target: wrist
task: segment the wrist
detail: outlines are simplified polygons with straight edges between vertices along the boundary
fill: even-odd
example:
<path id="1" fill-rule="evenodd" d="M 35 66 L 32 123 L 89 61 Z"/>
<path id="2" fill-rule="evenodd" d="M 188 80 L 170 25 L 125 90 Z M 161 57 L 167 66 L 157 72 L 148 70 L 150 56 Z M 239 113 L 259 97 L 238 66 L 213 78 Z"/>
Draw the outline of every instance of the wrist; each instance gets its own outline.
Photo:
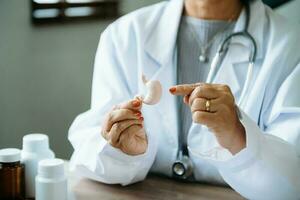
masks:
<path id="1" fill-rule="evenodd" d="M 234 155 L 238 153 L 243 149 L 246 147 L 246 132 L 244 127 L 240 121 L 239 120 L 235 130 L 233 136 L 234 134 L 234 139 L 231 141 L 233 141 L 231 147 L 228 148 L 229 151 Z"/>

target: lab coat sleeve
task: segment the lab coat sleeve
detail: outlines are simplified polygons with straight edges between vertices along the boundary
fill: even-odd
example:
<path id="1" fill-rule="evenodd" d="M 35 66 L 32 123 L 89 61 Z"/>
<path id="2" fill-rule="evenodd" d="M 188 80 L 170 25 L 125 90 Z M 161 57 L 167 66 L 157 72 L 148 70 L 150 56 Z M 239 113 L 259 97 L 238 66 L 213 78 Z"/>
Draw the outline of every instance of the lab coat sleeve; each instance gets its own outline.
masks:
<path id="1" fill-rule="evenodd" d="M 245 127 L 246 133 L 246 148 L 241 151 L 237 154 L 233 156 L 226 150 L 219 147 L 207 152 L 197 152 L 197 155 L 205 159 L 217 167 L 220 173 L 226 182 L 238 192 L 245 197 L 249 199 L 268 199 L 272 200 L 279 199 L 300 199 L 300 161 L 299 157 L 300 153 L 300 96 L 299 92 L 300 78 L 300 65 L 299 64 L 281 86 L 266 118 L 263 130 L 248 116 L 243 111 L 241 121 Z"/>
<path id="2" fill-rule="evenodd" d="M 148 148 L 144 154 L 136 156 L 130 156 L 111 146 L 101 135 L 101 127 L 105 114 L 115 105 L 133 98 L 137 88 L 134 88 L 129 84 L 135 81 L 133 75 L 137 77 L 136 66 L 127 66 L 127 62 L 122 53 L 122 47 L 117 47 L 116 42 L 117 38 L 115 33 L 110 26 L 102 34 L 96 56 L 95 61 L 93 82 L 92 91 L 92 101 L 90 110 L 78 116 L 73 123 L 70 128 L 68 137 L 74 149 L 69 168 L 84 176 L 94 180 L 110 184 L 120 184 L 125 185 L 143 180 L 147 174 L 154 160 L 156 152 L 156 147 L 152 135 L 147 134 L 148 144 Z"/>

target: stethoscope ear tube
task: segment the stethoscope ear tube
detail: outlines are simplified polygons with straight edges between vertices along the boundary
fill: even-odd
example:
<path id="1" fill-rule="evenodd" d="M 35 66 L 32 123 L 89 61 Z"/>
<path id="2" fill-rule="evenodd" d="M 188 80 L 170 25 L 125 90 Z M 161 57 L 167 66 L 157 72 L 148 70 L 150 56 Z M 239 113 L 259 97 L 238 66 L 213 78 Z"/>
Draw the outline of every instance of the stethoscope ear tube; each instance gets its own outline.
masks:
<path id="1" fill-rule="evenodd" d="M 220 60 L 221 56 L 221 52 L 219 50 L 213 59 L 211 64 L 211 68 L 208 75 L 206 82 L 207 83 L 212 83 L 213 79 L 213 78 L 215 75 L 217 69 L 217 65 L 218 66 L 221 59 Z"/>
<path id="2" fill-rule="evenodd" d="M 241 94 L 237 105 L 240 106 L 242 106 L 243 103 L 245 98 L 246 98 L 248 89 L 250 85 L 250 84 L 253 74 L 254 63 L 253 62 L 249 62 L 248 68 L 247 75 L 244 85 L 243 89 Z"/>

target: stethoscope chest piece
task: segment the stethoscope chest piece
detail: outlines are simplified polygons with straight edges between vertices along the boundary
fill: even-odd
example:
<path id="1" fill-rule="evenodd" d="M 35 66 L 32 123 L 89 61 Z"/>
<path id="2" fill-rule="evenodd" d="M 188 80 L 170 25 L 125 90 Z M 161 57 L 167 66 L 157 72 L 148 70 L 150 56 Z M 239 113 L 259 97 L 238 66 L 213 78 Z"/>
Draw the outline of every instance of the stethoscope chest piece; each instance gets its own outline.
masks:
<path id="1" fill-rule="evenodd" d="M 190 158 L 186 155 L 181 155 L 183 156 L 179 156 L 177 160 L 174 163 L 172 167 L 173 175 L 176 178 L 184 180 L 189 178 L 192 175 L 193 171 L 193 164 Z"/>

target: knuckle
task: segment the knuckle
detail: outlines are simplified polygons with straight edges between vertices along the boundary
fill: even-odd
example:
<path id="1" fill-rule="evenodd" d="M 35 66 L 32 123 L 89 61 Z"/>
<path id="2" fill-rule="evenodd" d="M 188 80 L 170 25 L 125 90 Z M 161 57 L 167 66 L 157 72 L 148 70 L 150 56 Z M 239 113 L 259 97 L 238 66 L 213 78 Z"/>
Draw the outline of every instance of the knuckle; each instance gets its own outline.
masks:
<path id="1" fill-rule="evenodd" d="M 201 105 L 202 102 L 200 98 L 196 98 L 194 101 L 194 104 L 197 106 Z"/>
<path id="2" fill-rule="evenodd" d="M 107 139 L 107 141 L 109 144 L 113 144 L 113 141 L 111 137 Z"/>
<path id="3" fill-rule="evenodd" d="M 224 91 L 230 91 L 230 87 L 228 85 L 224 84 L 222 85 L 221 86 Z"/>
<path id="4" fill-rule="evenodd" d="M 202 90 L 200 86 L 199 86 L 195 88 L 191 95 L 190 99 L 189 100 L 190 102 L 188 103 L 192 104 L 197 97 L 201 96 Z"/>
<path id="5" fill-rule="evenodd" d="M 109 112 L 107 115 L 107 119 L 109 122 L 113 121 L 114 116 L 114 112 Z"/>
<path id="6" fill-rule="evenodd" d="M 120 123 L 116 123 L 114 124 L 115 128 L 115 131 L 120 131 L 122 128 L 122 124 Z"/>
<path id="7" fill-rule="evenodd" d="M 197 87 L 197 92 L 200 93 L 207 88 L 207 85 L 204 84 Z"/>
<path id="8" fill-rule="evenodd" d="M 202 89 L 202 86 L 199 86 L 195 88 L 194 93 L 196 96 L 200 94 L 198 93 L 201 93 Z"/>
<path id="9" fill-rule="evenodd" d="M 204 85 L 200 85 L 196 87 L 195 90 L 196 91 L 200 91 L 203 86 Z"/>
<path id="10" fill-rule="evenodd" d="M 110 135 L 115 132 L 117 131 L 117 125 L 118 127 L 117 123 L 114 123 L 114 125 L 113 123 L 110 131 Z"/>
<path id="11" fill-rule="evenodd" d="M 234 105 L 235 104 L 235 100 L 233 95 L 230 93 L 226 94 L 229 96 L 227 97 L 229 105 Z"/>
<path id="12" fill-rule="evenodd" d="M 193 120 L 198 123 L 204 123 L 206 119 L 205 115 L 202 113 L 198 111 L 196 112 L 194 112 L 193 116 Z"/>
<path id="13" fill-rule="evenodd" d="M 103 137 L 103 138 L 107 139 L 107 132 L 103 130 L 102 129 L 101 134 Z"/>
<path id="14" fill-rule="evenodd" d="M 202 108 L 201 107 L 202 102 L 200 98 L 195 98 L 193 102 L 191 107 L 192 111 L 198 110 Z"/>
<path id="15" fill-rule="evenodd" d="M 111 146 L 116 147 L 116 143 L 111 137 L 108 141 L 108 142 Z"/>
<path id="16" fill-rule="evenodd" d="M 232 98 L 230 93 L 226 92 L 223 94 L 224 98 L 228 100 Z"/>
<path id="17" fill-rule="evenodd" d="M 191 107 L 196 107 L 197 101 L 198 98 L 194 98 L 192 102 L 191 103 Z"/>

